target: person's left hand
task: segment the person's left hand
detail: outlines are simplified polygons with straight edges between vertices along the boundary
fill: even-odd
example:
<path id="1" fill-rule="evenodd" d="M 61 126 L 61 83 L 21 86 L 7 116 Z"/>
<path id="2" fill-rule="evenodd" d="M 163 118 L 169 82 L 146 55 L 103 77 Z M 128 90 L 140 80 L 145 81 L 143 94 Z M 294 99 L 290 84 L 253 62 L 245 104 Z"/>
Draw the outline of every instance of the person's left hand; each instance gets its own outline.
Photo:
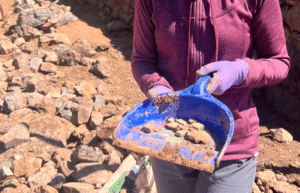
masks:
<path id="1" fill-rule="evenodd" d="M 248 65 L 244 60 L 240 59 L 233 61 L 220 61 L 211 63 L 201 67 L 196 73 L 196 77 L 197 81 L 201 76 L 203 76 L 207 75 L 211 73 L 213 74 L 213 76 L 210 80 L 207 86 L 207 90 L 212 94 L 219 95 L 221 95 L 228 89 L 233 85 L 239 85 L 246 79 L 248 72 Z"/>

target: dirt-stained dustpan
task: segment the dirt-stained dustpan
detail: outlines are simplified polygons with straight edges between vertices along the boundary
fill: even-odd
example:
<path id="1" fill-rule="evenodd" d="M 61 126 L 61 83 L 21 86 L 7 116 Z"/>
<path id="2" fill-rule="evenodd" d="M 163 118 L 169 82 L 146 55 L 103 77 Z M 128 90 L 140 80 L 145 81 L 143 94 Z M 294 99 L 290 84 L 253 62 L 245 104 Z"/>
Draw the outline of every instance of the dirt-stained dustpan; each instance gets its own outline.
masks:
<path id="1" fill-rule="evenodd" d="M 204 171 L 211 172 L 217 167 L 232 137 L 234 129 L 234 120 L 232 114 L 226 105 L 222 103 L 209 94 L 206 88 L 211 76 L 203 76 L 196 83 L 187 89 L 166 94 L 162 94 L 154 100 L 146 100 L 136 106 L 124 116 L 114 133 L 114 144 L 121 147 L 137 152 L 182 165 Z M 191 118 L 203 124 L 206 129 L 206 133 L 211 136 L 209 144 L 198 144 L 187 141 L 185 137 L 177 137 L 173 131 L 165 128 L 167 117 L 172 117 L 175 119 L 182 119 L 187 121 Z M 155 126 L 155 132 L 146 133 L 140 129 L 146 124 Z"/>

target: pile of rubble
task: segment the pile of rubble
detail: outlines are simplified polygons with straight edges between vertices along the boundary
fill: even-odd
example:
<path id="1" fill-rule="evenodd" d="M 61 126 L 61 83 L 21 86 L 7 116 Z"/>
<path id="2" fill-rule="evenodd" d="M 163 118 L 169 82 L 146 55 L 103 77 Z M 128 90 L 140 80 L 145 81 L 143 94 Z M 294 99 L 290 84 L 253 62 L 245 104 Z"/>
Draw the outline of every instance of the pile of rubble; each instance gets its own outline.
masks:
<path id="1" fill-rule="evenodd" d="M 0 177 L 0 191 L 5 192 L 99 192 L 105 184 L 109 181 L 128 155 L 127 151 L 112 145 L 112 134 L 129 107 L 125 106 L 121 97 L 111 97 L 103 79 L 110 77 L 110 67 L 108 63 L 108 59 L 104 57 L 94 58 L 96 52 L 104 52 L 109 49 L 110 45 L 99 45 L 96 49 L 92 48 L 86 40 L 81 38 L 74 42 L 70 41 L 67 35 L 56 33 L 56 28 L 69 22 L 76 18 L 68 11 L 71 9 L 62 5 L 58 6 L 50 2 L 40 2 L 38 7 L 27 2 L 25 6 L 17 3 L 16 11 L 20 11 L 17 23 L 7 23 L 2 26 L 6 28 L 5 36 L 0 38 L 0 53 L 9 56 L 7 61 L 0 61 Z M 75 82 L 71 81 L 62 81 L 66 76 L 58 67 L 63 66 L 70 67 L 80 65 L 88 68 L 91 75 L 99 77 L 99 85 L 94 85 L 87 80 Z M 132 175 L 128 182 L 134 187 L 137 175 Z M 138 188 L 144 188 L 144 184 Z"/>

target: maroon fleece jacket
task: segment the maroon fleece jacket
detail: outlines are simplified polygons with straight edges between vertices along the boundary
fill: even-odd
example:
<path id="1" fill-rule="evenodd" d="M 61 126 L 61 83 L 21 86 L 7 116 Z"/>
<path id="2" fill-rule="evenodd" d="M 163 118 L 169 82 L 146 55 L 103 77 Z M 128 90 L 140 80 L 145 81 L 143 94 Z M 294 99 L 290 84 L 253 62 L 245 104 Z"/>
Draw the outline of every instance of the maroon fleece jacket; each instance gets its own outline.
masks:
<path id="1" fill-rule="evenodd" d="M 132 62 L 132 72 L 142 91 L 146 94 L 149 89 L 156 85 L 164 85 L 174 90 L 182 90 L 195 83 L 196 70 L 209 63 L 222 60 L 233 61 L 237 59 L 242 59 L 248 63 L 249 68 L 247 77 L 241 85 L 230 88 L 222 95 L 215 97 L 229 107 L 234 117 L 235 129 L 231 142 L 222 159 L 227 160 L 247 158 L 252 157 L 259 152 L 258 144 L 259 134 L 259 119 L 257 115 L 257 111 L 250 94 L 250 88 L 254 88 L 278 83 L 286 77 L 290 66 L 287 50 L 280 7 L 278 0 L 162 0 L 136 0 Z M 252 59 L 253 48 L 257 51 L 258 59 Z"/>

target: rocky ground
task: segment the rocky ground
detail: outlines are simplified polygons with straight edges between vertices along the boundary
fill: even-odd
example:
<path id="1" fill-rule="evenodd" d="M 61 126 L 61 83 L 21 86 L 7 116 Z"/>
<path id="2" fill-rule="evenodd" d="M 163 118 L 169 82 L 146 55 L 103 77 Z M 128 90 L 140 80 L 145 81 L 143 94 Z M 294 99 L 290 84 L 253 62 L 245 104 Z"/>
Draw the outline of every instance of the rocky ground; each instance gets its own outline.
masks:
<path id="1" fill-rule="evenodd" d="M 1 1 L 7 16 L 6 20 L 0 22 L 0 143 L 0 192 L 66 192 L 100 192 L 105 188 L 105 184 L 111 182 L 118 172 L 127 162 L 131 158 L 126 150 L 113 146 L 111 136 L 114 129 L 118 124 L 124 114 L 134 106 L 145 99 L 131 75 L 130 58 L 132 47 L 132 32 L 125 23 L 119 22 L 107 23 L 95 7 L 88 4 L 83 5 L 71 0 L 65 0 L 59 5 L 48 1 L 42 2 L 26 1 Z M 300 188 L 300 139 L 298 122 L 292 122 L 269 107 L 261 99 L 260 92 L 256 90 L 253 94 L 261 121 L 260 134 L 260 152 L 255 183 L 252 192 L 276 192 L 280 193 L 299 192 Z M 147 192 L 143 187 L 149 186 L 151 174 L 143 174 L 143 182 L 139 181 L 135 172 L 125 178 L 125 182 L 121 192 Z M 113 30 L 119 28 L 127 29 L 120 31 Z"/>

